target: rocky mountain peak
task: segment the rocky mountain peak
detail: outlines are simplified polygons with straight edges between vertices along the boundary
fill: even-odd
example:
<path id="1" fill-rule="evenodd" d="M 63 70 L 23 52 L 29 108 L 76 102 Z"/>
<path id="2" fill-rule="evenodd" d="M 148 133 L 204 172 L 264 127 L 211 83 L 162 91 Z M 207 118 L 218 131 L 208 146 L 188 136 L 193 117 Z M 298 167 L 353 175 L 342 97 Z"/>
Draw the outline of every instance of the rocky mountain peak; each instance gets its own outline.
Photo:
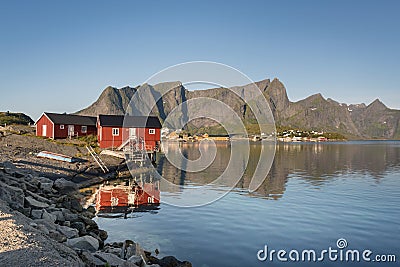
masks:
<path id="1" fill-rule="evenodd" d="M 400 111 L 388 109 L 381 101 L 377 99 L 367 106 L 364 104 L 348 105 L 344 103 L 340 103 L 332 99 L 326 99 L 320 94 L 315 94 L 297 102 L 290 102 L 284 85 L 277 77 L 272 80 L 266 79 L 254 83 L 259 87 L 270 106 L 274 116 L 277 126 L 293 127 L 295 129 L 304 129 L 321 130 L 329 132 L 336 132 L 353 137 L 358 136 L 365 138 L 400 138 Z M 87 108 L 78 112 L 78 114 L 95 116 L 99 114 L 125 114 L 127 110 L 133 114 L 139 114 L 151 110 L 151 114 L 158 116 L 163 120 L 167 117 L 170 112 L 188 100 L 201 97 L 217 99 L 234 109 L 237 114 L 247 123 L 253 123 L 254 116 L 245 103 L 256 96 L 251 88 L 253 84 L 244 85 L 228 88 L 217 88 L 189 91 L 178 81 L 153 84 L 144 84 L 135 88 L 127 86 L 120 89 L 109 86 L 102 93 L 97 101 Z M 216 126 L 207 119 L 197 121 L 196 128 Z M 185 105 L 181 105 L 180 111 L 176 113 L 185 122 L 187 112 Z M 200 112 L 204 109 L 213 108 L 202 105 L 197 107 L 193 112 Z M 130 106 L 130 101 L 135 94 L 136 100 Z M 384 127 L 376 122 L 386 122 Z"/>
<path id="2" fill-rule="evenodd" d="M 110 94 L 112 94 L 116 92 L 117 88 L 111 86 L 107 86 L 103 91 L 101 95 L 100 96 L 100 97 L 103 96 Z"/>
<path id="3" fill-rule="evenodd" d="M 286 89 L 282 82 L 277 78 L 274 78 L 272 82 L 268 85 L 266 92 L 266 94 L 270 97 L 270 101 L 273 106 L 273 109 L 276 109 L 277 111 L 281 111 L 285 109 L 289 106 L 290 102 L 287 95 Z"/>
<path id="4" fill-rule="evenodd" d="M 314 94 L 308 97 L 307 99 L 311 100 L 312 101 L 326 101 L 326 100 L 322 95 L 321 93 L 316 93 L 318 94 Z"/>
<path id="5" fill-rule="evenodd" d="M 264 79 L 264 80 L 256 82 L 255 83 L 259 88 L 262 92 L 265 92 L 270 84 L 271 83 L 270 79 Z"/>
<path id="6" fill-rule="evenodd" d="M 387 108 L 379 99 L 375 99 L 372 103 L 367 106 L 367 109 L 370 110 L 386 110 Z"/>
<path id="7" fill-rule="evenodd" d="M 120 115 L 124 114 L 126 110 L 125 110 L 129 103 L 129 102 L 136 90 L 136 88 L 126 87 L 119 89 L 111 86 L 107 86 L 103 91 L 97 100 L 90 106 L 82 110 L 75 113 L 79 115 L 96 116 L 102 114 Z"/>

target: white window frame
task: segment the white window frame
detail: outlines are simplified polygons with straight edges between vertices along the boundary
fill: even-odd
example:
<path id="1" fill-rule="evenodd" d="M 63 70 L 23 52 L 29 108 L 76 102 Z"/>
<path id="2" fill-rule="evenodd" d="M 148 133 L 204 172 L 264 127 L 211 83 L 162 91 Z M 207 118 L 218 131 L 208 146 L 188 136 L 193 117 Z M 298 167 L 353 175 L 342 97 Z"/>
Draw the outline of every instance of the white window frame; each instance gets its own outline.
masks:
<path id="1" fill-rule="evenodd" d="M 60 129 L 63 130 L 65 129 L 65 125 L 63 123 L 61 126 L 60 124 Z"/>
<path id="2" fill-rule="evenodd" d="M 119 128 L 112 128 L 112 136 L 119 136 Z"/>
<path id="3" fill-rule="evenodd" d="M 87 133 L 87 126 L 81 126 L 81 133 Z"/>
<path id="4" fill-rule="evenodd" d="M 149 134 L 155 134 L 156 132 L 156 130 L 154 129 L 149 129 Z"/>

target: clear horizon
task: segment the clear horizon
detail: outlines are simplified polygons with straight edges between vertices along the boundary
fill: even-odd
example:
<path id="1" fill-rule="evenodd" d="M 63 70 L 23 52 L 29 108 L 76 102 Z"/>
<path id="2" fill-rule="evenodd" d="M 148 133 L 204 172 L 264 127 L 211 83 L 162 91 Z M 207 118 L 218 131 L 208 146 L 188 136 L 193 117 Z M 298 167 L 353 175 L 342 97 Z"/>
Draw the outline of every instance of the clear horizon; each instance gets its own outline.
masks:
<path id="1" fill-rule="evenodd" d="M 396 1 L 337 1 L 333 2 L 307 1 L 282 1 L 278 3 L 266 1 L 252 1 L 248 3 L 234 1 L 227 5 L 222 2 L 187 3 L 182 1 L 142 3 L 127 1 L 112 2 L 102 1 L 70 1 L 66 2 L 42 1 L 33 2 L 12 1 L 3 3 L 0 12 L 0 30 L 3 38 L 0 44 L 0 84 L 2 92 L 0 100 L 0 111 L 24 112 L 35 120 L 44 112 L 75 112 L 92 104 L 107 86 L 119 87 L 140 85 L 153 74 L 169 66 L 185 62 L 198 60 L 213 61 L 229 65 L 246 74 L 254 81 L 277 77 L 284 83 L 291 101 L 297 101 L 319 92 L 325 97 L 349 104 L 370 103 L 378 98 L 389 108 L 400 109 L 399 87 L 400 81 L 400 19 L 398 15 L 400 4 Z"/>

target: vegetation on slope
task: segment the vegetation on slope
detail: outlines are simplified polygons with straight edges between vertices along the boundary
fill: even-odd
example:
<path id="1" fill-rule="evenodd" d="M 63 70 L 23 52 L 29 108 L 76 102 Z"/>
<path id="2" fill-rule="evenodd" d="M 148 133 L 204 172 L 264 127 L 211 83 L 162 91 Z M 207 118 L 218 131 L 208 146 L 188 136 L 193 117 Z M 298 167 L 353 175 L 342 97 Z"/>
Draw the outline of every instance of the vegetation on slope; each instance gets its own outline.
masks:
<path id="1" fill-rule="evenodd" d="M 8 111 L 6 112 L 0 112 L 0 125 L 5 126 L 3 125 L 19 124 L 26 125 L 33 124 L 34 122 L 30 117 L 22 113 L 12 113 Z"/>

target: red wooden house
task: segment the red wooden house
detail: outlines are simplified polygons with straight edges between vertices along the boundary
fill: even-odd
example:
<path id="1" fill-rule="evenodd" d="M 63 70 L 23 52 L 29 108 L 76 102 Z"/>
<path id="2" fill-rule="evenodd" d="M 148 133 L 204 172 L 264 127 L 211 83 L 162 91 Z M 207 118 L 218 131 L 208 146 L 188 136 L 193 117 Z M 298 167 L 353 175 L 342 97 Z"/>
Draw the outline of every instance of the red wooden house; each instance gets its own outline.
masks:
<path id="1" fill-rule="evenodd" d="M 127 141 L 130 137 L 134 137 L 144 140 L 145 150 L 150 151 L 154 151 L 159 145 L 161 138 L 161 124 L 158 117 L 152 116 L 147 117 L 145 116 L 134 116 L 112 115 L 99 115 L 97 122 L 97 130 L 98 140 L 100 148 L 117 148 Z"/>
<path id="2" fill-rule="evenodd" d="M 50 113 L 44 112 L 35 124 L 36 126 L 36 135 L 54 139 L 60 139 L 70 137 L 76 137 L 90 135 L 96 135 L 97 133 L 96 123 L 97 119 L 96 117 L 82 116 L 66 114 L 62 114 Z"/>

